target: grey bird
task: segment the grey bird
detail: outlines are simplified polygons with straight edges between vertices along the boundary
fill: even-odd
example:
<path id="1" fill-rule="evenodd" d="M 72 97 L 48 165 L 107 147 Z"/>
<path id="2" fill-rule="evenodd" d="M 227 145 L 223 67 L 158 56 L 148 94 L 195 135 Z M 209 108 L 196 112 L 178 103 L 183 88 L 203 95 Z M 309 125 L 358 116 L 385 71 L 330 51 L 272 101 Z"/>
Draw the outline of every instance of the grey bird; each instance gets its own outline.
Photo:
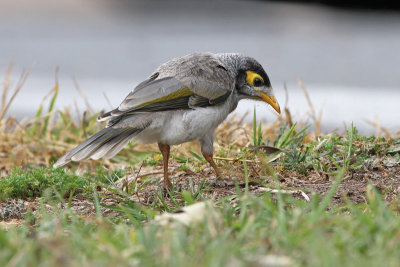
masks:
<path id="1" fill-rule="evenodd" d="M 196 140 L 200 142 L 202 154 L 215 171 L 218 178 L 222 176 L 213 160 L 213 153 L 214 131 L 237 106 L 239 101 L 244 99 L 264 100 L 280 114 L 280 107 L 274 95 L 269 78 L 261 65 L 254 58 L 235 53 L 195 53 L 173 59 L 159 66 L 152 75 L 137 86 L 123 101 L 117 108 L 99 116 L 98 121 L 109 120 L 105 128 L 96 133 L 55 162 L 54 167 L 62 166 L 72 161 L 80 161 L 90 159 L 111 158 L 119 152 L 133 138 L 143 144 L 157 143 L 163 156 L 164 176 L 164 189 L 171 189 L 171 184 L 168 178 L 168 162 L 170 151 L 170 146 Z"/>

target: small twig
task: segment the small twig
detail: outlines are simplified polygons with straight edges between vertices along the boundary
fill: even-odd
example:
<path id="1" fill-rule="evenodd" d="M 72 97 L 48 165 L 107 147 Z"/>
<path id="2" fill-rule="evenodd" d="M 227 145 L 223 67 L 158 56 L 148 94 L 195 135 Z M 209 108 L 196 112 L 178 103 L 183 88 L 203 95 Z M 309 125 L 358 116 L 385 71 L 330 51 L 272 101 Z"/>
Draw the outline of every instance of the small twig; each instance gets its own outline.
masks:
<path id="1" fill-rule="evenodd" d="M 322 141 L 318 141 L 320 142 L 314 147 L 313 151 L 317 151 L 326 143 L 331 140 L 331 136 L 330 135 L 329 139 L 323 139 Z"/>
<path id="2" fill-rule="evenodd" d="M 234 161 L 244 161 L 241 159 L 227 158 L 215 156 L 213 158 L 217 160 Z M 282 152 L 280 153 L 274 157 L 268 160 L 267 163 L 273 162 L 274 161 L 280 158 L 280 157 L 285 154 Z M 246 160 L 246 163 L 260 163 L 260 161 L 258 160 Z"/>
<path id="3" fill-rule="evenodd" d="M 301 190 L 293 190 L 275 189 L 262 187 L 258 188 L 258 189 L 264 192 L 276 193 L 287 194 L 299 194 L 307 201 L 305 202 L 310 202 L 310 199 L 306 193 Z"/>
<path id="4" fill-rule="evenodd" d="M 233 161 L 243 161 L 242 159 L 226 158 L 216 156 L 212 157 L 217 160 Z M 255 160 L 246 160 L 245 159 L 246 163 L 258 163 L 261 161 Z"/>
<path id="5" fill-rule="evenodd" d="M 139 178 L 151 175 L 159 174 L 163 174 L 165 172 L 161 171 L 152 171 L 154 172 L 149 172 L 138 175 L 137 178 Z"/>

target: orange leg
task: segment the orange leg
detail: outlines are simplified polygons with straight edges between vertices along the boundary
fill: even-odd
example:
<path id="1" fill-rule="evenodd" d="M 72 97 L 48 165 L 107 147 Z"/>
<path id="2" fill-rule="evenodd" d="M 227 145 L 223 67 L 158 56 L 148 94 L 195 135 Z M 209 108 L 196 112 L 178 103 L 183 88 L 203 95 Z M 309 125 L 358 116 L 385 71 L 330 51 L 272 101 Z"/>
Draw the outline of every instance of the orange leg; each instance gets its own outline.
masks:
<path id="1" fill-rule="evenodd" d="M 217 179 L 222 177 L 221 174 L 221 173 L 213 160 L 213 158 L 212 154 L 209 154 L 205 152 L 203 152 L 203 155 L 204 157 L 214 170 L 215 170 L 217 177 L 216 177 Z"/>
<path id="2" fill-rule="evenodd" d="M 170 152 L 170 145 L 158 144 L 163 157 L 164 176 L 164 189 L 166 189 L 170 190 L 171 188 L 171 184 L 168 178 L 168 163 Z"/>

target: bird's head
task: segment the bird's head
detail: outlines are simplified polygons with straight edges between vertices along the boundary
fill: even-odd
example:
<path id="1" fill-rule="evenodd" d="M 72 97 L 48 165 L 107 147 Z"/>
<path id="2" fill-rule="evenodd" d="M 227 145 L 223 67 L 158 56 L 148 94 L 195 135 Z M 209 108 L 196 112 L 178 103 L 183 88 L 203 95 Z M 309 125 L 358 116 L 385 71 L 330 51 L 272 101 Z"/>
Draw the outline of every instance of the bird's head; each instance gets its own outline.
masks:
<path id="1" fill-rule="evenodd" d="M 273 93 L 273 90 L 268 76 L 262 66 L 253 58 L 245 56 L 238 54 L 225 54 L 223 57 L 225 62 L 231 67 L 235 69 L 234 74 L 236 77 L 235 85 L 240 99 L 249 99 L 260 100 L 266 102 L 270 105 L 280 114 L 280 107 Z"/>

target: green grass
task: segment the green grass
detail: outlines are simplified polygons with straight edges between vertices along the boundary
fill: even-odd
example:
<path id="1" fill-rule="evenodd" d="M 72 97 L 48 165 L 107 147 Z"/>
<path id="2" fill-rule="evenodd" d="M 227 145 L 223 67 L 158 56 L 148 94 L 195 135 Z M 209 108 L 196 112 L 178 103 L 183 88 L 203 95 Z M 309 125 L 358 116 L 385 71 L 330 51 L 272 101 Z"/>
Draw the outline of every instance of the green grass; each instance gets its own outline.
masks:
<path id="1" fill-rule="evenodd" d="M 0 266 L 53 266 L 57 265 L 68 266 L 214 266 L 254 266 L 263 256 L 272 255 L 288 258 L 293 264 L 290 266 L 398 266 L 400 262 L 400 244 L 399 237 L 400 221 L 396 212 L 390 209 L 373 187 L 370 187 L 367 205 L 354 205 L 350 203 L 330 210 L 321 209 L 317 201 L 306 203 L 283 195 L 276 201 L 270 194 L 238 196 L 238 206 L 232 207 L 229 197 L 219 201 L 215 207 L 210 207 L 209 213 L 216 212 L 218 215 L 215 220 L 208 219 L 186 226 L 175 224 L 163 227 L 149 217 L 146 221 L 139 224 L 123 221 L 114 222 L 110 219 L 100 218 L 88 221 L 76 216 L 70 209 L 58 210 L 56 203 L 60 200 L 43 200 L 52 206 L 51 214 L 43 208 L 39 214 L 27 216 L 25 225 L 0 231 Z M 330 203 L 330 195 L 323 202 Z M 125 213 L 130 217 L 130 211 Z"/>
<path id="2" fill-rule="evenodd" d="M 310 142 L 304 142 L 306 135 L 307 127 L 300 129 L 297 133 L 295 132 L 296 124 L 289 128 L 285 123 L 281 128 L 273 143 L 275 147 L 281 148 L 285 155 L 282 162 L 276 163 L 283 165 L 285 170 L 294 170 L 304 175 L 309 171 L 318 171 L 326 173 L 333 176 L 338 169 L 345 166 L 350 170 L 365 170 L 374 159 L 387 156 L 392 155 L 396 158 L 400 153 L 396 148 L 400 139 L 389 139 L 372 137 L 367 137 L 359 135 L 357 129 L 352 125 L 347 131 L 346 135 L 342 136 L 335 134 L 323 136 L 318 140 Z"/>
<path id="3" fill-rule="evenodd" d="M 149 184 L 148 180 L 138 186 L 135 180 L 131 185 L 121 190 L 114 184 L 128 173 L 120 168 L 110 172 L 98 166 L 93 172 L 78 176 L 59 168 L 16 168 L 0 181 L 1 199 L 10 198 L 34 199 L 40 198 L 41 207 L 38 212 L 29 212 L 24 215 L 24 224 L 0 229 L 0 266 L 111 266 L 260 266 L 268 255 L 290 262 L 290 266 L 398 266 L 400 262 L 400 241 L 399 198 L 389 205 L 372 185 L 368 186 L 366 194 L 367 204 L 354 204 L 349 200 L 343 205 L 337 206 L 331 201 L 346 173 L 366 168 L 371 159 L 385 156 L 395 159 L 399 157 L 398 145 L 400 140 L 360 136 L 355 127 L 350 127 L 345 136 L 329 135 L 306 143 L 306 128 L 296 130 L 296 126 L 283 125 L 273 143 L 284 152 L 284 156 L 272 164 L 287 170 L 306 174 L 311 171 L 325 172 L 333 182 L 323 198 L 315 194 L 309 203 L 283 194 L 252 194 L 249 189 L 250 169 L 246 161 L 257 157 L 246 148 L 239 153 L 239 161 L 242 165 L 245 180 L 244 191 L 236 184 L 236 193 L 215 202 L 207 213 L 218 215 L 212 219 L 205 215 L 204 220 L 187 225 L 175 224 L 167 226 L 159 224 L 154 218 L 162 212 L 177 212 L 184 206 L 205 200 L 203 195 L 211 190 L 206 182 L 183 191 L 173 189 L 166 199 L 159 190 L 150 204 L 144 204 L 130 198 Z M 93 203 L 96 215 L 89 218 L 77 215 L 70 207 L 72 195 L 84 191 L 86 198 Z M 192 158 L 176 157 L 180 171 L 187 171 L 191 163 L 203 163 L 195 151 L 191 151 Z M 155 166 L 160 163 L 157 154 L 143 158 L 145 165 Z M 108 208 L 119 213 L 117 217 L 102 217 L 101 208 Z M 256 145 L 265 144 L 260 131 L 255 127 Z M 275 188 L 281 188 L 276 175 L 271 168 L 270 173 L 274 179 Z M 105 198 L 114 199 L 118 204 L 104 204 L 101 200 Z M 108 193 L 96 191 L 96 186 L 107 189 Z"/>
<path id="4" fill-rule="evenodd" d="M 61 168 L 54 169 L 42 167 L 38 168 L 33 168 L 26 170 L 19 167 L 13 169 L 9 175 L 0 179 L 0 200 L 3 200 L 7 198 L 30 198 L 41 197 L 46 190 L 53 189 L 60 193 L 64 196 L 68 196 L 72 192 L 77 193 L 82 192 L 89 182 L 83 177 L 66 173 L 66 171 Z"/>

